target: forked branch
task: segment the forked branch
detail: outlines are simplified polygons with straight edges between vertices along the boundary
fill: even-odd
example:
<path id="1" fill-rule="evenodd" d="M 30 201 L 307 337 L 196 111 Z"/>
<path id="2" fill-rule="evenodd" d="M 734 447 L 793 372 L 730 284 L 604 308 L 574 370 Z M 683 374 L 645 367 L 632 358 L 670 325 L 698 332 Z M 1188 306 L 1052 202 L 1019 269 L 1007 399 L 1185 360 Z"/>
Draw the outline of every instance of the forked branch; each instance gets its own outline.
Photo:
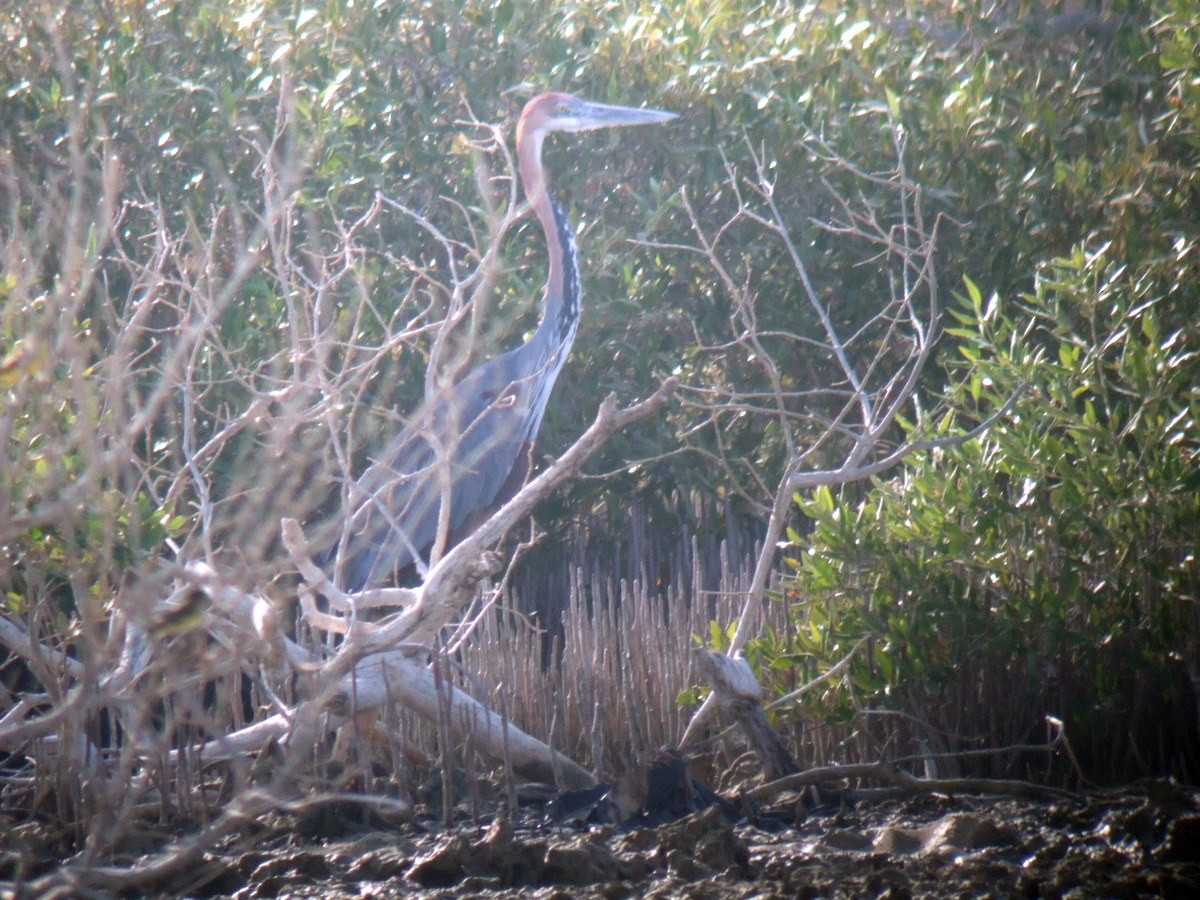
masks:
<path id="1" fill-rule="evenodd" d="M 728 653 L 737 654 L 756 631 L 779 544 L 791 514 L 796 491 L 846 484 L 886 472 L 916 451 L 935 449 L 965 438 L 932 438 L 936 422 L 922 410 L 914 395 L 940 334 L 940 294 L 936 260 L 938 221 L 927 222 L 921 189 L 906 172 L 904 130 L 894 122 L 890 125 L 895 166 L 883 175 L 862 172 L 814 137 L 807 145 L 811 154 L 887 196 L 854 202 L 826 182 L 839 220 L 809 225 L 862 245 L 867 265 L 883 268 L 887 287 L 876 302 L 839 303 L 838 293 L 817 288 L 801 250 L 796 228 L 779 204 L 777 190 L 761 152 L 747 144 L 751 173 L 748 177 L 727 163 L 727 182 L 737 207 L 726 223 L 710 231 L 684 194 L 683 203 L 698 241 L 690 250 L 699 254 L 717 275 L 735 310 L 734 342 L 765 373 L 774 395 L 765 397 L 733 385 L 720 391 L 683 389 L 684 402 L 709 416 L 720 448 L 721 422 L 731 416 L 748 414 L 771 420 L 785 452 L 776 478 L 757 472 L 754 481 L 775 485 L 768 496 L 752 498 L 769 510 L 766 532 Z M 736 225 L 748 223 L 779 243 L 801 294 L 821 331 L 821 338 L 760 326 L 753 277 L 734 277 L 721 241 Z M 772 346 L 817 352 L 818 368 L 831 376 L 806 388 L 785 388 Z M 690 722 L 682 743 L 692 741 L 714 711 L 712 695 Z M 916 424 L 905 433 L 897 426 L 903 418 Z M 1011 407 L 1015 396 L 980 429 Z M 736 486 L 738 466 L 727 460 Z"/>

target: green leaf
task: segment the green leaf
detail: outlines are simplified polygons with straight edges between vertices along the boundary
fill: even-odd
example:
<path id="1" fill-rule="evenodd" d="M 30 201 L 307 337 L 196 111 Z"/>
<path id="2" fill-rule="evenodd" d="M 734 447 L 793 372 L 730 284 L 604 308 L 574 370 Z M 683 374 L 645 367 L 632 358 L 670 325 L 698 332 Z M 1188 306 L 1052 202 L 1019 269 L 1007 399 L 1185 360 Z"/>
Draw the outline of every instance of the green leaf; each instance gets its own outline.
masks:
<path id="1" fill-rule="evenodd" d="M 982 295 L 980 290 L 974 281 L 968 276 L 965 273 L 962 277 L 970 303 L 977 313 L 981 312 L 982 308 Z"/>

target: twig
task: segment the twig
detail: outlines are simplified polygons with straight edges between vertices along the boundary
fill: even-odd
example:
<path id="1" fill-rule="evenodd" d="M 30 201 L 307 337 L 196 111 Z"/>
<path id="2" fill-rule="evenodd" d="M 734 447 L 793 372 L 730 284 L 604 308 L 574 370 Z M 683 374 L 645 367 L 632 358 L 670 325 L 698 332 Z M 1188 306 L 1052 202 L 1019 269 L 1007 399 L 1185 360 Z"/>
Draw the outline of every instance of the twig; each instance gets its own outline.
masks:
<path id="1" fill-rule="evenodd" d="M 1076 795 L 1068 791 L 1019 780 L 976 778 L 918 778 L 890 763 L 878 762 L 853 765 L 840 765 L 814 768 L 766 783 L 747 792 L 754 800 L 763 800 L 776 796 L 781 792 L 821 783 L 854 779 L 875 779 L 913 793 L 937 793 L 946 794 L 965 793 L 998 794 L 1040 800 L 1075 799 Z"/>

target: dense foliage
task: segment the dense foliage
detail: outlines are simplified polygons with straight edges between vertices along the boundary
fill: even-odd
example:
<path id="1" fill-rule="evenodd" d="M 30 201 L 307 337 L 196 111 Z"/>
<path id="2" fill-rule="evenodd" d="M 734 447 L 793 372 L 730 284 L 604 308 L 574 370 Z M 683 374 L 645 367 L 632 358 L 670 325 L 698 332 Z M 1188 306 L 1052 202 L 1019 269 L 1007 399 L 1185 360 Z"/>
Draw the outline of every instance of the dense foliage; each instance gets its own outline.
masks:
<path id="1" fill-rule="evenodd" d="M 849 676 L 801 699 L 804 715 L 843 724 L 868 709 L 902 709 L 955 748 L 1024 740 L 1060 716 L 1095 778 L 1165 770 L 1196 779 L 1200 625 L 1197 325 L 1200 258 L 1200 15 L 1187 0 L 1106 3 L 1103 18 L 1059 31 L 1044 26 L 1062 3 L 928 2 L 918 18 L 876 17 L 876 3 L 474 2 L 213 2 L 22 3 L 0 11 L 0 229 L 5 251 L 0 308 L 0 579 L 9 609 L 55 639 L 100 626 L 115 589 L 159 560 L 211 552 L 237 558 L 247 583 L 275 576 L 279 515 L 317 515 L 333 483 L 294 461 L 304 453 L 331 465 L 322 425 L 344 429 L 356 471 L 379 435 L 419 398 L 430 335 L 419 329 L 443 314 L 449 259 L 427 228 L 376 200 L 380 193 L 429 218 L 470 258 L 508 173 L 477 122 L 507 123 L 536 89 L 563 89 L 603 101 L 647 104 L 684 113 L 672 131 L 579 136 L 547 159 L 577 223 L 584 262 L 586 317 L 542 435 L 548 453 L 561 449 L 589 421 L 602 395 L 643 396 L 667 373 L 691 384 L 755 384 L 754 362 L 718 349 L 733 330 L 729 300 L 702 257 L 664 248 L 696 242 L 679 197 L 685 188 L 708 230 L 724 224 L 738 203 L 728 175 L 761 152 L 823 296 L 837 297 L 846 323 L 868 315 L 885 279 L 837 234 L 808 226 L 839 211 L 824 186 L 874 202 L 870 189 L 802 143 L 816 133 L 865 173 L 887 169 L 895 151 L 880 117 L 903 126 L 911 175 L 943 222 L 938 262 L 945 290 L 961 285 L 923 394 L 928 411 L 903 427 L 961 434 L 1024 389 L 1015 407 L 982 437 L 913 457 L 903 469 L 873 482 L 799 497 L 783 592 L 793 627 L 757 642 L 753 657 L 788 687 L 828 670 L 859 644 Z M 678 409 L 661 422 L 617 437 L 592 466 L 611 477 L 584 481 L 540 512 L 551 534 L 589 538 L 586 553 L 629 560 L 612 571 L 671 581 L 670 554 L 630 560 L 623 526 L 634 506 L 660 545 L 695 532 L 754 538 L 761 513 L 748 470 L 770 472 L 783 450 L 767 418 L 735 416 L 720 440 L 747 469 L 712 466 L 713 436 Z M 761 328 L 807 333 L 815 327 L 778 245 L 743 226 L 729 267 L 754 287 Z M 507 347 L 529 328 L 543 271 L 540 237 L 528 222 L 504 247 L 505 271 L 491 308 Z M 291 406 L 306 334 L 295 309 L 318 306 L 342 348 L 320 371 L 358 371 L 353 404 L 323 403 L 317 386 Z M 174 340 L 193 325 L 217 336 L 188 361 L 194 408 L 180 408 Z M 545 570 L 580 554 L 552 541 L 526 558 L 525 594 L 555 582 Z M 121 345 L 119 324 L 153 291 L 139 344 Z M 798 384 L 821 378 L 821 355 L 785 359 Z M 207 522 L 190 471 L 200 466 L 215 519 Z M 416 322 L 411 341 L 388 336 Z"/>
<path id="2" fill-rule="evenodd" d="M 1017 404 L 980 438 L 911 459 L 901 474 L 870 486 L 797 498 L 814 530 L 795 539 L 787 595 L 802 597 L 795 634 L 773 636 L 758 646 L 765 661 L 796 681 L 795 666 L 810 677 L 833 666 L 868 636 L 868 650 L 856 654 L 847 681 L 804 699 L 806 712 L 845 721 L 856 710 L 901 708 L 926 716 L 932 730 L 916 729 L 917 739 L 963 751 L 982 744 L 1019 745 L 1050 731 L 1040 713 L 1061 719 L 1088 776 L 1112 781 L 1150 770 L 1196 777 L 1200 588 L 1200 446 L 1196 309 L 1200 258 L 1195 107 L 1185 101 L 1198 76 L 1196 14 L 1183 3 L 1142 34 L 1118 36 L 1095 56 L 1056 58 L 1038 48 L 979 57 L 964 95 L 946 98 L 943 123 L 955 131 L 959 104 L 974 105 L 969 128 L 982 138 L 958 158 L 996 184 L 967 230 L 976 240 L 962 247 L 972 279 L 965 281 L 947 327 L 946 398 L 959 413 L 940 422 L 942 436 L 960 433 L 1021 390 Z"/>

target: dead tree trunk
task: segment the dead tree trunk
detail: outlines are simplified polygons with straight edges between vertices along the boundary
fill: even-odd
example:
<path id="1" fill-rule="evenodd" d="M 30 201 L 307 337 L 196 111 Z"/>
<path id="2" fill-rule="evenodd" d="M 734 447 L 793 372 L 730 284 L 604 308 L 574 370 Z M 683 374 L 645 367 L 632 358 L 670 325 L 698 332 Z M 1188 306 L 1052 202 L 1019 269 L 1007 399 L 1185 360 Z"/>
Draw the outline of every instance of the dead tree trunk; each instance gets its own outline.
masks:
<path id="1" fill-rule="evenodd" d="M 717 709 L 732 718 L 742 730 L 760 762 L 766 780 L 771 781 L 799 771 L 799 766 L 780 736 L 771 726 L 762 703 L 763 691 L 743 655 L 731 656 L 703 650 L 697 659 L 701 672 L 712 688 Z"/>

